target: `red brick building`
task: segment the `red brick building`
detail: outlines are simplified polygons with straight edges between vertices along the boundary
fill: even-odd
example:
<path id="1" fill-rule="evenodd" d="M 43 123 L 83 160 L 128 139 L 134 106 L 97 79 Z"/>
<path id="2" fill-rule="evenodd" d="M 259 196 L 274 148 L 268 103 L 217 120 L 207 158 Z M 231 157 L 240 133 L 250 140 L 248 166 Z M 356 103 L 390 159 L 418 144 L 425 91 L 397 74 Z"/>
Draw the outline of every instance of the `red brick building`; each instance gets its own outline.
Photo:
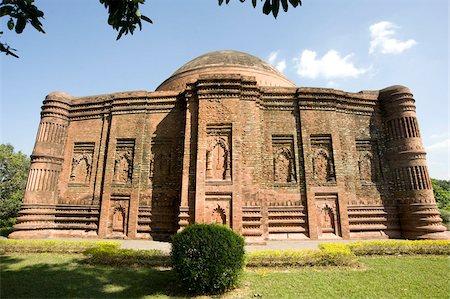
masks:
<path id="1" fill-rule="evenodd" d="M 359 238 L 442 238 L 444 230 L 433 195 L 417 121 L 413 96 L 407 87 L 393 86 L 382 90 L 353 93 L 331 89 L 298 87 L 271 66 L 256 57 L 236 51 L 217 51 L 195 58 L 180 68 L 153 92 L 142 91 L 124 92 L 95 96 L 75 97 L 59 92 L 49 94 L 44 101 L 25 195 L 13 238 L 65 236 L 101 238 L 165 239 L 192 222 L 219 222 L 230 226 L 251 241 L 278 239 Z"/>

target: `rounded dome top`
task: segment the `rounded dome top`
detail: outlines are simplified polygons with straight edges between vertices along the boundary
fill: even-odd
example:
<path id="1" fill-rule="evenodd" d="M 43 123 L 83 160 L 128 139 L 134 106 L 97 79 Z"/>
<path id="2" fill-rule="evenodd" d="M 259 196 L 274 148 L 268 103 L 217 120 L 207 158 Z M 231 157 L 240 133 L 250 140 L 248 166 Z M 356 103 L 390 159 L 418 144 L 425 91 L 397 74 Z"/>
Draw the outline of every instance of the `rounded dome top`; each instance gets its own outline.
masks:
<path id="1" fill-rule="evenodd" d="M 176 90 L 185 88 L 186 83 L 195 81 L 200 75 L 215 74 L 241 74 L 247 76 L 253 76 L 259 85 L 264 86 L 271 86 L 294 87 L 295 85 L 282 74 L 272 66 L 266 62 L 252 55 L 238 51 L 228 50 L 222 50 L 208 53 L 195 58 L 184 65 L 174 72 L 171 77 L 164 81 L 156 90 Z"/>

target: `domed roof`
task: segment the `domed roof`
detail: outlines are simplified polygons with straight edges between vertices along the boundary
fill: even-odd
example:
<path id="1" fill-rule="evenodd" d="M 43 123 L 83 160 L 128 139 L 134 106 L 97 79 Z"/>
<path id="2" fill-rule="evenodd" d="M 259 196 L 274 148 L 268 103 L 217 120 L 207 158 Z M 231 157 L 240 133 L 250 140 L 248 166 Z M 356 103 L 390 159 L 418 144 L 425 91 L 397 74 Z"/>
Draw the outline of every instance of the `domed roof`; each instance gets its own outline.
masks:
<path id="1" fill-rule="evenodd" d="M 187 83 L 195 81 L 200 75 L 213 74 L 238 74 L 255 77 L 257 83 L 261 86 L 274 86 L 293 87 L 296 85 L 290 81 L 282 74 L 271 65 L 252 55 L 238 51 L 228 50 L 222 50 L 208 53 L 195 58 L 184 65 L 174 72 L 173 75 L 163 82 L 156 90 L 173 90 L 184 89 Z"/>

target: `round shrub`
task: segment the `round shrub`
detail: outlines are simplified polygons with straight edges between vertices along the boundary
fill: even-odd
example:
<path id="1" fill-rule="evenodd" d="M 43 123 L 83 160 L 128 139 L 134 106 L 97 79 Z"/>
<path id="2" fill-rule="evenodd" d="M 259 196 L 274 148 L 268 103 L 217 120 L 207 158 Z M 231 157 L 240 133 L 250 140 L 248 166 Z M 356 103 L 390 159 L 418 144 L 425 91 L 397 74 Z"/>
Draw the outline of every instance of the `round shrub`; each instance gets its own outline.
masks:
<path id="1" fill-rule="evenodd" d="M 181 282 L 190 292 L 198 294 L 215 294 L 222 293 L 235 286 L 243 269 L 244 263 L 244 238 L 226 226 L 218 224 L 193 224 L 188 226 L 182 231 L 173 237 L 172 249 L 171 254 L 172 266 Z"/>

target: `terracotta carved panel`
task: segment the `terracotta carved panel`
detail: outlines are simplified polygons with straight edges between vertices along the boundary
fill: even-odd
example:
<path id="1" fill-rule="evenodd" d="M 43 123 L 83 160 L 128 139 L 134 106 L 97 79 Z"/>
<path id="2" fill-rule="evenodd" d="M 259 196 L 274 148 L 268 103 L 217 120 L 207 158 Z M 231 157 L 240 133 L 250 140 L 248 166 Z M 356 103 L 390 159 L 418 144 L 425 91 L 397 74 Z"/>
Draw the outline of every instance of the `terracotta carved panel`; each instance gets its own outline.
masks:
<path id="1" fill-rule="evenodd" d="M 225 125 L 208 125 L 207 130 L 207 139 L 206 162 L 206 180 L 231 180 L 231 165 L 232 167 L 231 158 L 231 125 Z"/>
<path id="2" fill-rule="evenodd" d="M 151 146 L 151 155 L 149 165 L 149 180 L 155 185 L 167 184 L 168 182 L 172 183 L 176 179 L 174 175 L 176 174 L 176 166 L 180 158 L 181 157 L 177 157 L 176 146 L 176 141 L 169 138 L 160 138 L 160 136 L 157 140 L 153 139 Z"/>
<path id="3" fill-rule="evenodd" d="M 94 143 L 75 143 L 74 146 L 72 162 L 70 175 L 69 184 L 74 185 L 89 185 L 91 174 L 93 161 Z"/>
<path id="4" fill-rule="evenodd" d="M 318 232 L 319 236 L 326 234 L 333 234 L 339 237 L 340 233 L 340 229 L 339 212 L 338 207 L 337 194 L 328 194 L 316 193 L 315 196 L 316 213 L 317 221 Z"/>
<path id="5" fill-rule="evenodd" d="M 205 223 L 217 223 L 227 225 L 231 227 L 232 226 L 231 221 L 231 194 L 206 194 L 205 199 Z"/>
<path id="6" fill-rule="evenodd" d="M 335 174 L 333 153 L 331 139 L 331 135 L 311 135 L 311 145 L 313 153 L 313 170 L 314 178 L 317 182 L 321 183 L 326 182 L 335 182 L 336 178 Z"/>
<path id="7" fill-rule="evenodd" d="M 134 147 L 134 140 L 124 140 L 118 139 L 116 149 L 115 155 L 114 166 L 113 183 L 118 184 L 131 184 L 133 171 Z"/>
<path id="8" fill-rule="evenodd" d="M 212 214 L 211 217 L 211 222 L 220 224 L 227 225 L 227 216 L 225 211 L 218 203 L 217 208 L 214 209 Z"/>
<path id="9" fill-rule="evenodd" d="M 112 195 L 111 197 L 110 212 L 110 216 L 108 226 L 108 231 L 109 237 L 118 237 L 118 238 L 127 236 L 128 230 L 129 206 L 130 195 Z"/>
<path id="10" fill-rule="evenodd" d="M 358 172 L 360 180 L 364 183 L 376 183 L 381 173 L 379 165 L 378 153 L 378 149 L 377 145 L 375 141 L 367 140 L 356 140 L 356 147 L 358 154 Z"/>
<path id="11" fill-rule="evenodd" d="M 290 183 L 296 183 L 297 179 L 296 174 L 295 161 L 293 141 L 293 136 L 289 135 L 285 136 L 277 135 L 272 136 L 273 160 L 274 172 L 273 176 L 274 178 L 274 182 L 283 184 Z"/>

